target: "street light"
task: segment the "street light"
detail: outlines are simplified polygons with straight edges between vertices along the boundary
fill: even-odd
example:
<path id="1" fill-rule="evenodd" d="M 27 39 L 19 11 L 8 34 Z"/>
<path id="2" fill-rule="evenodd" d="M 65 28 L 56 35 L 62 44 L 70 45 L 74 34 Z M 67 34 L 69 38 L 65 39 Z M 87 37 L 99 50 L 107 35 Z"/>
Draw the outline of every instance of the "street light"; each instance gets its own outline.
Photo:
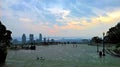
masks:
<path id="1" fill-rule="evenodd" d="M 103 31 L 103 56 L 105 56 L 105 48 L 104 39 L 105 33 Z"/>
<path id="2" fill-rule="evenodd" d="M 97 42 L 96 40 L 97 44 L 97 52 L 99 52 L 99 45 L 98 47 L 99 38 L 97 36 Z"/>

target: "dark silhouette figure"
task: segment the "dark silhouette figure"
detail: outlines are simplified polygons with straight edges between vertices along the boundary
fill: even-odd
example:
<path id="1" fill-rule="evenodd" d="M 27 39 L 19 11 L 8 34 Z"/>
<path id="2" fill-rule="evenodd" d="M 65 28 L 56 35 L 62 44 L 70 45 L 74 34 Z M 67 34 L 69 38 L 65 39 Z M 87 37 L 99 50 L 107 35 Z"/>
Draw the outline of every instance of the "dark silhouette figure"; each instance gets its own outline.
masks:
<path id="1" fill-rule="evenodd" d="M 39 57 L 37 57 L 36 60 L 39 60 Z"/>
<path id="2" fill-rule="evenodd" d="M 99 56 L 101 59 L 102 55 L 102 51 L 99 52 Z"/>
<path id="3" fill-rule="evenodd" d="M 32 50 L 36 50 L 36 46 L 35 45 L 31 45 L 30 48 Z"/>
<path id="4" fill-rule="evenodd" d="M 6 59 L 7 53 L 7 47 L 10 46 L 10 40 L 12 40 L 11 34 L 13 33 L 9 30 L 6 30 L 6 28 L 1 22 L 0 20 L 0 64 L 4 64 Z"/>
<path id="5" fill-rule="evenodd" d="M 42 57 L 40 57 L 40 60 L 46 60 Z"/>

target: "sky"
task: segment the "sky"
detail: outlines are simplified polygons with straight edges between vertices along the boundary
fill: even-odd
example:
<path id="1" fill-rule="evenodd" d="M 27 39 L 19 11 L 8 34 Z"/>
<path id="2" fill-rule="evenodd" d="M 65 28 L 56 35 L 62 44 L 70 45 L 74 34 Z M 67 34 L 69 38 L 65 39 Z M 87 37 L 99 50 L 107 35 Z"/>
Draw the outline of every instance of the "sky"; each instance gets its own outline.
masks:
<path id="1" fill-rule="evenodd" d="M 38 33 L 42 33 L 44 37 L 75 37 L 90 38 L 94 36 L 97 36 L 102 37 L 102 33 L 108 31 L 109 29 L 110 28 L 116 25 L 120 20 L 120 0 L 0 0 L 0 19 L 1 21 L 7 28 L 8 29 L 12 31 L 12 37 L 21 37 L 24 32 L 27 35 L 25 36 L 29 36 L 29 34 L 34 34 L 36 37 L 40 34 Z"/>

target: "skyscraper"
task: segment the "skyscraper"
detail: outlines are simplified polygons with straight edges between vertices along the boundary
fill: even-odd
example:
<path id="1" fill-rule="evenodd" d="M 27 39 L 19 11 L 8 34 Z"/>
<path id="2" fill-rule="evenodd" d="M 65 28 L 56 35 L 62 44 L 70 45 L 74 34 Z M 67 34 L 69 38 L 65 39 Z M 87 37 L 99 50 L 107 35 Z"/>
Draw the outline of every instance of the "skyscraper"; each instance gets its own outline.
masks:
<path id="1" fill-rule="evenodd" d="M 39 42 L 42 42 L 42 34 L 39 34 Z"/>
<path id="2" fill-rule="evenodd" d="M 35 35 L 31 34 L 29 36 L 29 42 L 32 43 L 34 42 L 34 36 Z"/>
<path id="3" fill-rule="evenodd" d="M 26 35 L 24 33 L 22 36 L 22 44 L 25 44 L 26 42 Z"/>
<path id="4" fill-rule="evenodd" d="M 44 42 L 46 42 L 46 38 L 44 38 Z"/>

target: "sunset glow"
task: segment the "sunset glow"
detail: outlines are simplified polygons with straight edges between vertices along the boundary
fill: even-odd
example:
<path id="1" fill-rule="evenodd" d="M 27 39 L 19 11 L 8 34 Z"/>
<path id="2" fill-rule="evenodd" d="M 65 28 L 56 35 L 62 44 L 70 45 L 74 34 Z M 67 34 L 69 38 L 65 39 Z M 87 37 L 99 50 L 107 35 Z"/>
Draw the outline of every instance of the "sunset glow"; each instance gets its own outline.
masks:
<path id="1" fill-rule="evenodd" d="M 13 34 L 11 35 L 14 37 L 20 37 L 23 33 L 28 34 L 32 33 L 36 35 L 37 35 L 40 33 L 41 33 L 46 36 L 49 36 L 54 37 L 52 36 L 59 37 L 82 37 L 89 38 L 95 36 L 102 36 L 102 33 L 105 32 L 111 27 L 117 24 L 120 20 L 120 0 L 80 0 L 0 0 L 0 19 L 4 25 L 6 25 L 8 29 L 12 30 Z"/>

